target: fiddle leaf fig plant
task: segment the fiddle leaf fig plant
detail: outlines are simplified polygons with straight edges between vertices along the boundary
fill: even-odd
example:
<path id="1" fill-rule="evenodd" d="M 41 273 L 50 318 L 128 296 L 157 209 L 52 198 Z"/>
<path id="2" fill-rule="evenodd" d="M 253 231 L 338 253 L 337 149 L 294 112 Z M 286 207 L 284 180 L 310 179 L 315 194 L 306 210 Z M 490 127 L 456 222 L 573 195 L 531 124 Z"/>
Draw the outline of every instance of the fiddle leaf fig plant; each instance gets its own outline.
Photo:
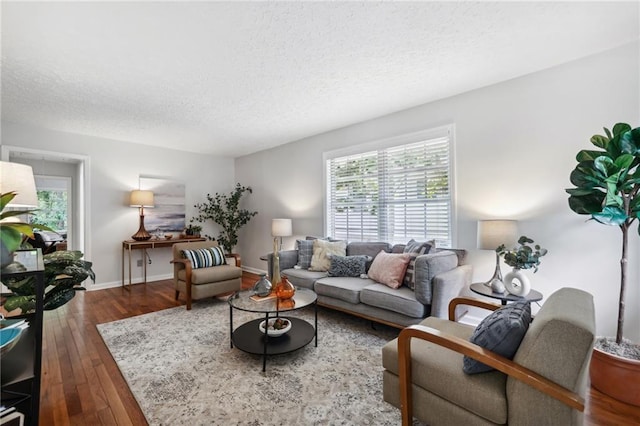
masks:
<path id="1" fill-rule="evenodd" d="M 245 209 L 241 209 L 239 205 L 241 199 L 245 192 L 252 193 L 252 188 L 243 186 L 237 182 L 235 189 L 228 195 L 216 193 L 213 197 L 207 194 L 207 202 L 194 205 L 198 209 L 200 214 L 190 220 L 202 223 L 210 220 L 219 225 L 222 229 L 217 239 L 220 245 L 224 248 L 226 253 L 231 253 L 233 249 L 238 243 L 238 230 L 249 222 L 252 217 L 258 214 L 257 210 L 253 212 Z"/>
<path id="2" fill-rule="evenodd" d="M 592 220 L 605 225 L 616 226 L 622 231 L 622 250 L 620 264 L 620 291 L 616 339 L 617 344 L 622 343 L 623 335 L 626 281 L 627 283 L 628 245 L 629 231 L 636 220 L 640 220 L 640 127 L 633 128 L 627 123 L 616 123 L 611 130 L 604 128 L 605 135 L 593 135 L 590 142 L 598 149 L 592 150 L 582 150 L 575 156 L 578 163 L 570 175 L 570 181 L 576 188 L 565 189 L 569 196 L 569 207 L 578 214 L 590 215 Z M 635 229 L 640 235 L 640 226 Z"/>

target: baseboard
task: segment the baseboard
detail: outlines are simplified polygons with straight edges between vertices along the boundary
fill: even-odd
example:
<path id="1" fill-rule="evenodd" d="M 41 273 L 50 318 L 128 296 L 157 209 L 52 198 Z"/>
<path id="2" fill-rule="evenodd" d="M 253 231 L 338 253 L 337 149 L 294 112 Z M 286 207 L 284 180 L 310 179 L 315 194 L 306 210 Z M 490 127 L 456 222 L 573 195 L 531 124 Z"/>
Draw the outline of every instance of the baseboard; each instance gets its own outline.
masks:
<path id="1" fill-rule="evenodd" d="M 91 283 L 85 285 L 88 291 L 101 290 L 110 288 L 121 287 L 122 285 L 121 279 L 116 281 L 108 282 L 96 284 Z M 173 274 L 162 274 L 164 275 L 147 276 L 147 283 L 151 283 L 155 281 L 159 281 L 164 280 L 173 279 Z M 137 284 L 145 282 L 142 277 L 132 279 L 132 284 Z M 128 279 L 125 279 L 125 286 L 129 285 Z"/>
<path id="2" fill-rule="evenodd" d="M 267 274 L 267 272 L 268 271 L 255 268 L 244 266 L 241 268 L 246 272 L 258 275 Z"/>

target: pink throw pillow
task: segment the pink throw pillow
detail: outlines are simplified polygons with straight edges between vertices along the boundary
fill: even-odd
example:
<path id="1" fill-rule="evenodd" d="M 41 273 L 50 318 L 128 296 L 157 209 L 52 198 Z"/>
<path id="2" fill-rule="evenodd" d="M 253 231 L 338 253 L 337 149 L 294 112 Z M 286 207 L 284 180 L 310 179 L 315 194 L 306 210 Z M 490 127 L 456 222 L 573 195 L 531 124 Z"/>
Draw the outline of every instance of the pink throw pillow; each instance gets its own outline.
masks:
<path id="1" fill-rule="evenodd" d="M 411 257 L 408 253 L 396 254 L 386 252 L 382 250 L 374 259 L 368 272 L 368 277 L 371 279 L 395 289 L 399 288 L 402 285 L 405 272 Z"/>

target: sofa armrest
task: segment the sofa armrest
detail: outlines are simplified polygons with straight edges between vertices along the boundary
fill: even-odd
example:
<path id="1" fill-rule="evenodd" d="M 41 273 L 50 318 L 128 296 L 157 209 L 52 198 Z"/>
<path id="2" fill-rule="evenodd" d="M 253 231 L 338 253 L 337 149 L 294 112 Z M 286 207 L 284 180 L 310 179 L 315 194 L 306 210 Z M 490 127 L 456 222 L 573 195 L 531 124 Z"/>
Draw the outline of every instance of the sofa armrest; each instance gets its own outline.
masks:
<path id="1" fill-rule="evenodd" d="M 432 281 L 432 291 L 433 291 L 430 315 L 441 318 L 448 318 L 448 310 L 449 304 L 454 298 L 458 297 L 464 288 L 468 287 L 471 283 L 473 270 L 471 265 L 461 265 L 449 271 L 436 275 Z"/>
<path id="2" fill-rule="evenodd" d="M 279 252 L 280 264 L 280 270 L 290 269 L 294 267 L 297 263 L 298 259 L 298 250 L 284 250 Z M 266 255 L 268 270 L 268 276 L 271 277 L 273 276 L 273 252 Z"/>
<path id="3" fill-rule="evenodd" d="M 414 269 L 415 279 L 415 288 L 414 288 L 416 299 L 421 303 L 425 305 L 431 305 L 433 294 L 433 279 L 438 275 L 454 269 L 458 266 L 458 257 L 453 251 L 440 251 L 438 252 L 425 254 L 416 257 Z"/>

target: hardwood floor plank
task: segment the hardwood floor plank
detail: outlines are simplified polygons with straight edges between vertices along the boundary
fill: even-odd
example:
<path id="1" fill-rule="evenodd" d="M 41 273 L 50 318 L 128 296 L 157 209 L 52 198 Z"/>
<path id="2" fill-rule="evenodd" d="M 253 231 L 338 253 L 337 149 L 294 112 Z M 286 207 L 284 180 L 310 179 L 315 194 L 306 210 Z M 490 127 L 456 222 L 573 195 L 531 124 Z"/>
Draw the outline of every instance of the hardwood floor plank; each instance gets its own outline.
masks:
<path id="1" fill-rule="evenodd" d="M 81 292 L 70 302 L 57 310 L 45 312 L 43 339 L 43 368 L 40 419 L 40 426 L 80 425 L 147 425 L 146 419 L 98 331 L 95 325 L 183 305 L 185 300 L 174 301 L 174 289 L 172 279 L 152 283 L 131 285 L 128 291 L 119 287 L 91 292 Z M 588 390 L 584 420 L 586 426 L 640 425 L 640 407 L 633 407 L 613 400 L 593 389 Z M 259 277 L 253 274 L 244 273 L 242 286 L 246 289 L 252 287 Z"/>

